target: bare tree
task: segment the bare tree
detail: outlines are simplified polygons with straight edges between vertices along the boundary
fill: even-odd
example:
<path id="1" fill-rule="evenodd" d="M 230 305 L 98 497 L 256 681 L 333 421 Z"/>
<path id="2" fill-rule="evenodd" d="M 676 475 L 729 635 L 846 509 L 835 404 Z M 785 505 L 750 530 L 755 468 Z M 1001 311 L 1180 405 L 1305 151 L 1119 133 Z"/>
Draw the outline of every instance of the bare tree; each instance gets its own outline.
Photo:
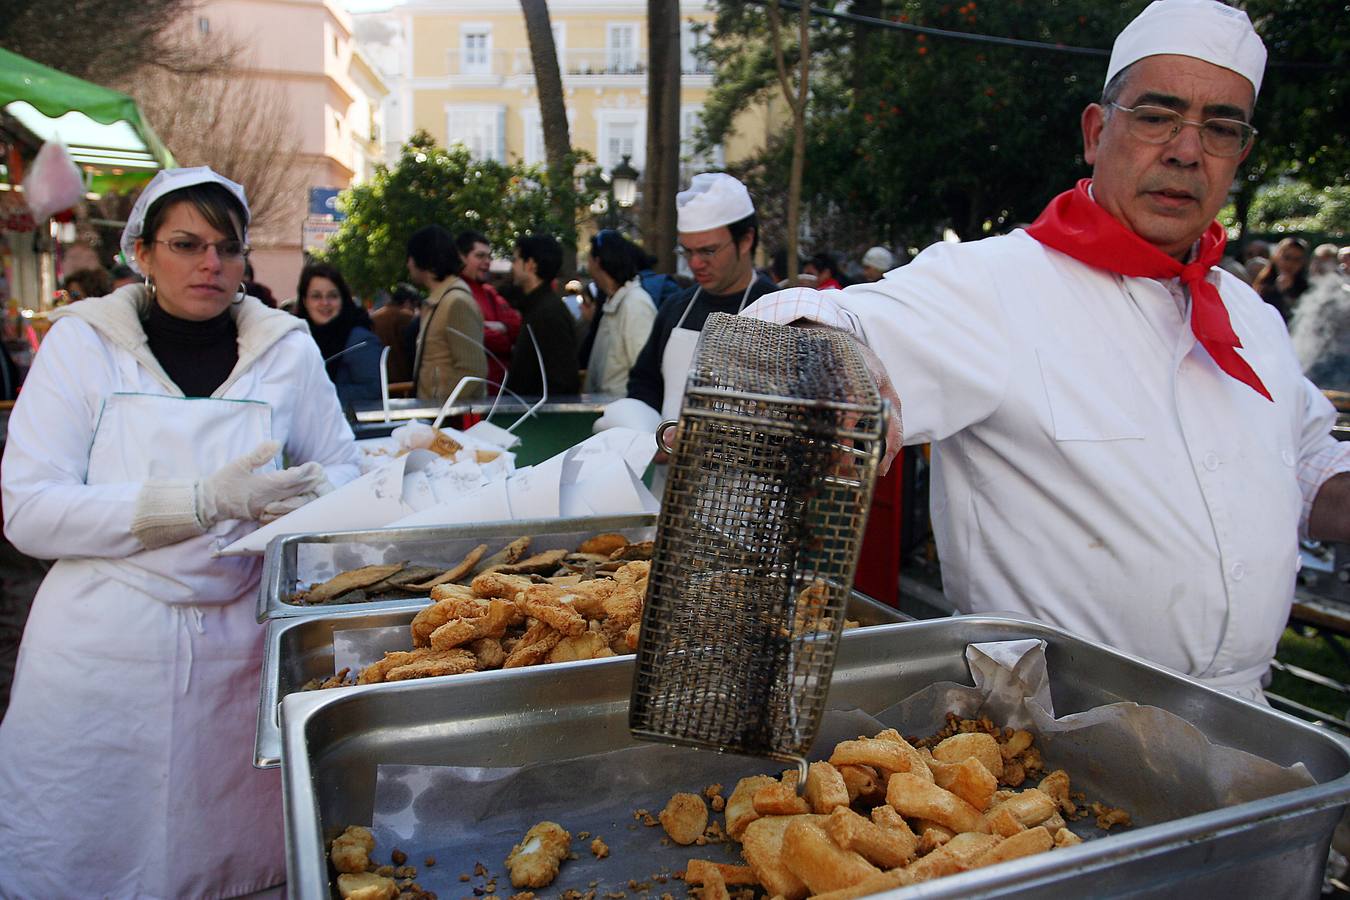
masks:
<path id="1" fill-rule="evenodd" d="M 675 195 L 679 187 L 681 61 L 679 4 L 665 0 L 648 0 L 648 41 L 649 49 L 647 133 L 642 216 L 642 233 L 644 246 L 657 257 L 657 270 L 667 272 L 675 271 L 674 248 L 676 240 L 676 220 Z"/>
<path id="2" fill-rule="evenodd" d="M 238 47 L 221 42 L 199 47 L 187 46 L 175 37 L 176 27 L 200 8 L 200 0 L 88 0 L 0 0 L 0 46 L 71 75 L 107 86 L 147 67 L 183 74 L 210 73 L 233 56 Z"/>
<path id="3" fill-rule="evenodd" d="M 556 189 L 570 185 L 572 178 L 572 150 L 561 78 L 547 0 L 520 0 L 525 20 L 537 93 L 540 105 L 541 123 L 550 178 Z M 564 252 L 561 274 L 569 276 L 576 271 L 576 235 L 574 227 L 571 233 L 559 236 Z M 567 190 L 556 190 L 556 215 L 558 222 L 572 223 L 574 212 L 567 201 Z"/>
<path id="4" fill-rule="evenodd" d="M 805 155 L 805 113 L 808 96 L 810 3 L 802 3 L 800 7 L 799 28 L 799 67 L 797 89 L 793 90 L 785 59 L 781 35 L 780 9 L 779 0 L 771 0 L 767 8 L 777 73 L 784 96 L 793 114 L 794 142 L 788 197 L 787 224 L 787 277 L 794 280 L 798 273 L 798 238 L 801 194 Z"/>

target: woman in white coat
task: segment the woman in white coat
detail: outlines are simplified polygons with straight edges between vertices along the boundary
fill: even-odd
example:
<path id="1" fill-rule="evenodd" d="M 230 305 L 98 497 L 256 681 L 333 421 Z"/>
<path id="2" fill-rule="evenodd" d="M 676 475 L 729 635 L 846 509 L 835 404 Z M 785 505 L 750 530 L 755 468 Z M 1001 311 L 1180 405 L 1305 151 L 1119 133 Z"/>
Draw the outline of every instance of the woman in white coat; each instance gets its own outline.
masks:
<path id="1" fill-rule="evenodd" d="M 250 766 L 263 633 L 253 617 L 260 565 L 256 558 L 215 558 L 212 551 L 356 475 L 358 454 L 315 345 L 300 320 L 241 293 L 249 215 L 242 188 L 205 168 L 164 171 L 143 191 L 123 236 L 123 246 L 148 281 L 58 311 L 11 417 L 0 476 L 6 535 L 21 552 L 57 560 L 36 596 L 20 650 L 10 706 L 0 729 L 0 867 L 0 893 L 7 897 L 232 897 L 264 891 L 285 881 L 279 775 Z"/>
<path id="2" fill-rule="evenodd" d="M 588 362 L 584 390 L 588 393 L 626 395 L 629 372 L 650 335 L 656 315 L 656 307 L 650 295 L 643 289 L 639 276 L 640 249 L 614 230 L 605 229 L 593 236 L 590 243 L 590 274 L 607 297 Z"/>

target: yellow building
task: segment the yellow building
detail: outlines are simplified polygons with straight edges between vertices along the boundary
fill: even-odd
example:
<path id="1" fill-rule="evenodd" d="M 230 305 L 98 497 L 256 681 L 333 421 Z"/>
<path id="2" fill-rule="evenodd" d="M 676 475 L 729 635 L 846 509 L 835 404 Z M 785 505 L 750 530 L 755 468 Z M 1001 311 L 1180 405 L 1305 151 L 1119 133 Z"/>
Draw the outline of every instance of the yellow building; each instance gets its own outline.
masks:
<path id="1" fill-rule="evenodd" d="M 384 113 L 391 141 L 401 142 L 422 128 L 444 145 L 464 144 L 476 157 L 541 164 L 545 159 L 539 107 L 525 24 L 518 0 L 405 0 L 387 11 L 358 15 L 356 35 L 379 67 L 392 91 Z M 627 156 L 639 171 L 646 169 L 648 40 L 645 2 L 630 0 L 551 0 L 549 8 L 560 66 L 573 146 L 588 151 L 607 172 Z M 692 173 L 737 160 L 763 144 L 763 126 L 741 129 L 728 145 L 696 158 L 691 143 L 713 78 L 710 71 L 693 51 L 706 37 L 695 24 L 712 22 L 713 13 L 702 0 L 681 3 L 682 88 L 681 92 L 682 184 Z"/>

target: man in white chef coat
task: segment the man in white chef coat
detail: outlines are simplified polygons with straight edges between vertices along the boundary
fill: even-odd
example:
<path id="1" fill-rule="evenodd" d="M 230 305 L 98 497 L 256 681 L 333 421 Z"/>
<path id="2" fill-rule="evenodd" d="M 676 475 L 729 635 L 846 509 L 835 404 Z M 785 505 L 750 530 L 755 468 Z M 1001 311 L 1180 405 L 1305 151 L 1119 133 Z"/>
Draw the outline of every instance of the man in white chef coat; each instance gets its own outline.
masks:
<path id="1" fill-rule="evenodd" d="M 1301 372 L 1280 316 L 1237 278 L 1218 268 L 1225 234 L 1214 218 L 1255 136 L 1249 125 L 1267 56 L 1245 13 L 1210 0 L 1161 0 L 1150 5 L 1115 41 L 1102 100 L 1085 108 L 1080 123 L 1092 176 L 1055 199 L 1029 229 L 969 244 L 937 244 L 878 282 L 836 291 L 786 290 L 761 298 L 745 314 L 784 323 L 808 320 L 851 331 L 875 353 L 899 396 L 905 443 L 934 443 L 932 513 L 947 594 L 963 612 L 1009 611 L 1060 626 L 1200 678 L 1211 685 L 1255 701 L 1290 608 L 1301 534 L 1324 540 L 1350 540 L 1350 446 L 1330 438 L 1334 409 Z"/>

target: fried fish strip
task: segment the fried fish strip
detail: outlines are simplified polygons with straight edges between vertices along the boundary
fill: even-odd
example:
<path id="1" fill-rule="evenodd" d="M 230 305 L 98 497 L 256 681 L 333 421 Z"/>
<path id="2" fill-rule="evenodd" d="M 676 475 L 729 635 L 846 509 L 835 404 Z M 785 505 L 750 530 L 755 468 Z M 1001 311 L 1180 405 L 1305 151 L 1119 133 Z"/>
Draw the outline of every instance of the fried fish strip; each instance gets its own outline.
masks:
<path id="1" fill-rule="evenodd" d="M 459 562 L 430 581 L 416 584 L 410 584 L 406 587 L 417 590 L 428 590 L 439 585 L 458 581 L 470 572 L 487 551 L 487 544 L 480 544 L 475 547 Z"/>
<path id="2" fill-rule="evenodd" d="M 427 652 L 426 648 L 412 651 L 392 651 L 386 652 L 384 658 L 362 669 L 356 682 L 360 685 L 385 682 L 387 672 L 396 667 L 413 663 L 419 659 Z"/>
<path id="3" fill-rule="evenodd" d="M 487 603 L 477 598 L 452 597 L 447 599 L 442 599 L 421 610 L 414 616 L 410 628 L 414 648 L 430 646 L 430 638 L 432 633 L 448 622 L 456 619 L 481 615 L 487 610 Z"/>
<path id="4" fill-rule="evenodd" d="M 485 598 L 496 598 L 513 600 L 517 594 L 529 588 L 533 583 L 526 577 L 495 572 L 487 572 L 474 577 L 472 584 L 472 591 L 475 596 Z"/>
<path id="5" fill-rule="evenodd" d="M 601 601 L 606 618 L 613 621 L 616 626 L 628 627 L 641 619 L 643 604 L 643 594 L 632 588 L 621 586 Z"/>
<path id="6" fill-rule="evenodd" d="M 525 600 L 551 601 L 569 604 L 581 615 L 589 619 L 604 617 L 603 600 L 614 592 L 618 586 L 614 579 L 602 578 L 564 586 L 552 584 L 532 585 L 524 589 Z"/>
<path id="7" fill-rule="evenodd" d="M 389 669 L 384 677 L 386 682 L 408 680 L 418 678 L 460 674 L 476 670 L 476 660 L 473 654 L 463 649 L 452 649 L 443 651 L 425 651 L 423 656 L 409 663 Z"/>
<path id="8" fill-rule="evenodd" d="M 541 552 L 530 557 L 511 564 L 501 565 L 492 570 L 502 574 L 524 575 L 535 574 L 539 575 L 552 574 L 559 566 L 569 551 L 562 549 L 555 549 Z"/>
<path id="9" fill-rule="evenodd" d="M 601 634 L 595 632 L 587 631 L 579 635 L 564 637 L 550 650 L 545 660 L 549 663 L 575 661 L 611 657 L 616 655 L 609 647 Z"/>
<path id="10" fill-rule="evenodd" d="M 515 845 L 505 861 L 514 888 L 541 888 L 552 882 L 558 873 L 560 865 L 569 852 L 571 835 L 557 823 L 545 820 L 529 829 L 520 843 Z"/>
<path id="11" fill-rule="evenodd" d="M 521 617 L 515 604 L 507 600 L 494 599 L 489 601 L 486 608 L 481 615 L 454 619 L 435 629 L 429 637 L 431 646 L 438 650 L 448 650 L 481 638 L 500 638 L 504 636 L 508 627 L 519 622 Z"/>
<path id="12" fill-rule="evenodd" d="M 615 581 L 620 584 L 642 584 L 644 588 L 649 576 L 651 564 L 650 560 L 639 560 L 626 563 L 614 572 L 613 576 Z"/>
<path id="13" fill-rule="evenodd" d="M 950 792 L 907 772 L 901 772 L 889 776 L 886 799 L 889 805 L 904 816 L 928 819 L 939 823 L 958 833 L 967 832 L 988 833 L 991 827 L 978 809 Z"/>
<path id="14" fill-rule="evenodd" d="M 815 894 L 850 887 L 872 876 L 879 874 L 879 870 L 857 852 L 840 848 L 830 837 L 818 820 L 801 817 L 790 823 L 784 832 L 782 847 L 784 861 L 790 870 Z"/>
<path id="15" fill-rule="evenodd" d="M 340 573 L 332 578 L 296 595 L 299 601 L 308 604 L 320 604 L 333 599 L 346 592 L 373 585 L 400 571 L 407 565 L 407 561 L 399 563 L 386 565 L 371 565 Z"/>
<path id="16" fill-rule="evenodd" d="M 520 606 L 524 613 L 550 626 L 565 636 L 579 635 L 586 631 L 586 619 L 570 604 L 555 599 L 532 598 L 527 590 L 523 595 L 524 599 Z"/>
<path id="17" fill-rule="evenodd" d="M 542 622 L 538 622 L 529 628 L 510 652 L 503 663 L 503 668 L 507 669 L 537 664 L 545 659 L 547 655 L 563 638 L 562 634 Z"/>
<path id="18" fill-rule="evenodd" d="M 500 640 L 495 638 L 482 638 L 472 641 L 467 645 L 467 649 L 473 653 L 478 663 L 477 667 L 480 671 L 501 668 L 507 656 Z"/>
<path id="19" fill-rule="evenodd" d="M 606 557 L 628 546 L 629 542 L 623 535 L 615 533 L 601 533 L 586 540 L 577 548 L 576 552 L 582 554 L 593 554 L 602 555 Z"/>

